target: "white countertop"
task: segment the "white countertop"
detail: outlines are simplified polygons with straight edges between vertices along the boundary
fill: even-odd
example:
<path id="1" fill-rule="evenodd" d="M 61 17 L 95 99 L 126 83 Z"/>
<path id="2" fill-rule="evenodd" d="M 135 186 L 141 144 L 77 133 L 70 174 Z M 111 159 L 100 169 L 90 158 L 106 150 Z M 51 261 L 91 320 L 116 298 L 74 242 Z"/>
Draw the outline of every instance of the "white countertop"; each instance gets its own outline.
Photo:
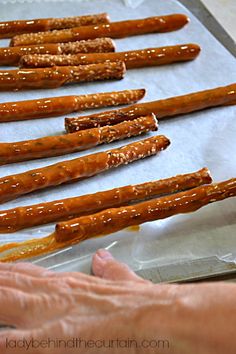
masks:
<path id="1" fill-rule="evenodd" d="M 204 4 L 221 24 L 236 42 L 236 0 L 201 0 Z"/>

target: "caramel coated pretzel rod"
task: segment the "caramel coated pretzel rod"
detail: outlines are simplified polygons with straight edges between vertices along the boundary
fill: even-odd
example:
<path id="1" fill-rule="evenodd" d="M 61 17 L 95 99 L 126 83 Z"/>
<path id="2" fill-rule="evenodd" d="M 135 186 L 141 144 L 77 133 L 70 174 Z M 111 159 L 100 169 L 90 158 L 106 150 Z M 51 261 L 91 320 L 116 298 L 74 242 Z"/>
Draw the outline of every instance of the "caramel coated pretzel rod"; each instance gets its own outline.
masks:
<path id="1" fill-rule="evenodd" d="M 67 43 L 55 43 L 40 45 L 23 46 L 15 47 L 0 47 L 0 65 L 4 65 L 9 66 L 18 65 L 20 60 L 22 56 L 32 54 L 52 54 L 56 55 L 69 54 L 85 53 L 108 52 L 115 52 L 115 44 L 113 40 L 109 38 L 96 38 L 98 39 L 80 41 Z"/>
<path id="2" fill-rule="evenodd" d="M 76 180 L 89 177 L 121 165 L 125 165 L 137 160 L 153 155 L 155 155 L 160 151 L 165 149 L 169 146 L 170 142 L 165 136 L 157 136 L 142 140 L 114 149 L 85 156 L 71 160 L 64 161 L 59 163 L 13 175 L 0 178 L 0 202 L 3 202 L 17 198 L 19 196 L 38 190 Z"/>
<path id="3" fill-rule="evenodd" d="M 69 247 L 86 239 L 99 235 L 103 232 L 104 235 L 110 232 L 118 231 L 123 228 L 134 225 L 138 222 L 144 222 L 162 219 L 182 213 L 187 213 L 195 211 L 208 204 L 236 196 L 236 178 L 230 180 L 212 185 L 208 185 L 194 188 L 187 191 L 137 204 L 127 207 L 108 209 L 98 213 L 91 215 L 74 219 L 70 221 L 57 224 L 56 232 L 46 237 L 39 239 L 34 239 L 23 242 L 12 243 L 0 246 L 1 262 L 11 262 L 45 254 Z M 86 228 L 81 230 L 83 222 Z M 95 224 L 99 226 L 97 230 Z M 111 220 L 110 216 L 114 217 Z M 90 224 L 91 220 L 94 223 Z"/>
<path id="4" fill-rule="evenodd" d="M 191 189 L 187 191 L 168 196 L 150 200 L 130 206 L 123 206 L 119 208 L 106 209 L 98 213 L 78 218 L 57 224 L 55 233 L 41 239 L 35 239 L 24 242 L 8 244 L 0 247 L 1 257 L 1 262 L 14 261 L 27 258 L 34 256 L 46 254 L 80 242 L 88 238 L 117 231 L 130 226 L 145 222 L 157 220 L 165 218 L 182 213 L 187 213 L 192 212 L 208 204 L 231 197 L 236 196 L 236 178 L 216 184 L 198 187 Z"/>
<path id="5" fill-rule="evenodd" d="M 77 243 L 88 238 L 112 233 L 123 229 L 127 227 L 165 218 L 179 214 L 193 212 L 208 204 L 228 198 L 236 196 L 236 177 L 227 181 L 216 184 L 202 186 L 172 195 L 167 196 L 156 199 L 150 200 L 130 206 L 125 206 L 118 208 L 108 209 L 92 215 L 84 216 L 57 224 L 55 236 L 57 242 L 64 242 L 71 241 L 71 243 Z"/>
<path id="6" fill-rule="evenodd" d="M 92 64 L 93 63 L 111 62 L 122 61 L 125 63 L 127 69 L 162 65 L 192 60 L 196 59 L 200 52 L 200 47 L 195 44 L 185 44 L 158 48 L 152 48 L 122 52 L 110 53 L 101 53 L 66 55 L 26 55 L 21 57 L 20 66 L 25 68 L 40 67 L 48 67 L 57 65 L 59 66 Z"/>
<path id="7" fill-rule="evenodd" d="M 82 82 L 87 82 L 99 80 L 118 79 L 122 79 L 126 71 L 125 64 L 122 62 L 106 62 L 108 63 L 103 63 L 87 65 L 58 67 L 37 69 L 26 69 L 18 70 L 0 71 L 0 91 L 3 91 L 27 89 L 57 88 L 66 84 Z"/>
<path id="8" fill-rule="evenodd" d="M 132 121 L 123 122 L 113 126 L 107 126 L 99 128 L 94 128 L 81 131 L 70 134 L 55 136 L 49 136 L 32 140 L 9 143 L 0 143 L 0 165 L 11 163 L 36 159 L 41 158 L 63 155 L 88 149 L 105 143 L 107 144 L 117 140 L 120 140 L 139 135 L 152 131 L 156 131 L 158 128 L 158 124 L 154 114 L 151 114 L 144 117 L 140 117 Z"/>
<path id="9" fill-rule="evenodd" d="M 145 94 L 145 89 L 136 89 L 132 90 L 127 90 L 110 92 L 90 94 L 74 96 L 63 96 L 21 101 L 0 103 L 0 123 L 5 122 L 25 120 L 58 116 L 71 113 L 73 112 L 96 108 L 122 105 L 134 103 L 142 99 Z"/>
<path id="10" fill-rule="evenodd" d="M 81 116 L 77 118 L 66 118 L 65 123 L 66 131 L 71 133 L 80 130 L 107 125 L 112 125 L 125 120 L 131 120 L 143 115 L 153 112 L 157 116 L 158 120 L 164 118 L 197 111 L 208 108 L 226 105 L 236 104 L 236 83 L 222 87 L 218 87 L 213 89 L 192 93 L 185 95 L 149 102 L 134 105 L 117 110 L 107 111 L 86 116 Z"/>
<path id="11" fill-rule="evenodd" d="M 135 202 L 148 199 L 189 189 L 202 185 L 211 183 L 212 179 L 207 168 L 204 168 L 199 171 L 169 178 L 136 185 L 131 185 L 86 195 L 43 203 L 21 207 L 0 211 L 0 233 L 10 233 L 25 228 L 57 221 L 69 218 L 92 214 L 104 209 L 128 205 Z"/>
<path id="12" fill-rule="evenodd" d="M 0 22 L 0 38 L 10 38 L 18 34 L 38 32 L 60 29 L 70 28 L 79 26 L 94 25 L 104 23 L 108 23 L 110 22 L 108 14 L 104 13 L 99 14 L 79 16 L 64 18 L 47 18 L 43 19 L 23 20 L 19 20 L 3 22 Z"/>
<path id="13" fill-rule="evenodd" d="M 112 22 L 108 24 L 103 24 L 92 26 L 77 27 L 65 30 L 25 34 L 14 37 L 11 42 L 11 46 L 19 46 L 32 44 L 53 43 L 71 42 L 79 40 L 91 39 L 103 37 L 119 38 L 150 33 L 174 31 L 180 29 L 188 23 L 189 19 L 186 15 L 180 14 L 174 14 L 172 15 L 162 16 L 133 20 L 129 20 L 117 22 Z"/>

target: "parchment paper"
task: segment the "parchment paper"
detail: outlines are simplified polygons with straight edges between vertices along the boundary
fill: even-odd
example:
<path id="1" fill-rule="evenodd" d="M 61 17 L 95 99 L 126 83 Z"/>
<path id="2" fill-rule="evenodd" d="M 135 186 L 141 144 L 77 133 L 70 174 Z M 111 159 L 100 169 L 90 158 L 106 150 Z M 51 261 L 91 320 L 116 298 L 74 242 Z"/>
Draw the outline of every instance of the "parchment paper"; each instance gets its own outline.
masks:
<path id="1" fill-rule="evenodd" d="M 165 98 L 236 82 L 236 70 L 235 59 L 201 24 L 198 20 L 175 0 L 147 0 L 137 6 L 137 2 L 126 1 L 127 7 L 122 0 L 91 0 L 82 2 L 62 1 L 58 7 L 52 2 L 6 4 L 1 6 L 0 20 L 25 19 L 39 17 L 64 17 L 105 11 L 110 14 L 113 21 L 174 13 L 187 13 L 192 22 L 182 30 L 164 34 L 153 34 L 117 40 L 117 51 L 194 42 L 201 45 L 202 52 L 199 58 L 193 62 L 128 71 L 125 80 L 75 85 L 53 90 L 41 90 L 12 93 L 0 93 L 0 102 L 74 94 L 82 94 L 144 87 L 148 90 L 144 101 Z M 162 265 L 214 255 L 230 260 L 236 259 L 236 199 L 230 199 L 210 206 L 197 212 L 143 225 L 139 232 L 123 231 L 105 237 L 88 240 L 80 244 L 54 254 L 34 260 L 38 264 L 58 270 L 75 270 L 90 271 L 91 255 L 99 248 L 107 248 L 119 259 L 126 262 L 134 269 L 146 268 L 157 264 Z M 194 171 L 206 166 L 210 169 L 215 181 L 219 181 L 236 176 L 236 140 L 235 107 L 225 107 L 192 114 L 161 122 L 159 132 L 169 137 L 172 143 L 170 148 L 158 156 L 134 163 L 83 181 L 38 192 L 1 205 L 1 210 L 21 205 L 26 205 L 94 192 L 128 184 L 134 184 Z M 64 117 L 54 118 L 4 124 L 0 124 L 0 141 L 16 141 L 63 133 Z M 17 173 L 71 158 L 129 143 L 137 138 L 96 148 L 82 153 L 0 167 L 0 176 Z M 20 231 L 14 234 L 1 235 L 2 242 L 22 241 L 34 237 L 42 237 L 53 231 L 54 224 Z M 1 40 L 0 45 L 4 46 L 9 42 Z"/>

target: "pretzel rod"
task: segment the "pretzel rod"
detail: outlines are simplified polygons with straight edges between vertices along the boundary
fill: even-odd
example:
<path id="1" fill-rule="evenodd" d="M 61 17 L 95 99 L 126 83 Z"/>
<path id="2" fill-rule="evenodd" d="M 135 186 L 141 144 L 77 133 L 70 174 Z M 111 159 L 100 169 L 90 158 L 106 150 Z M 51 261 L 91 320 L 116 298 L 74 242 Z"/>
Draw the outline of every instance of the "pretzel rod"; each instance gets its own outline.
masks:
<path id="1" fill-rule="evenodd" d="M 165 136 L 156 136 L 126 145 L 119 148 L 93 154 L 55 164 L 18 174 L 0 178 L 0 202 L 3 202 L 14 199 L 19 196 L 38 190 L 72 181 L 72 182 L 82 178 L 86 178 L 116 167 L 127 164 L 132 162 L 152 155 L 156 155 L 160 151 L 165 149 L 169 146 L 170 142 Z"/>
<path id="2" fill-rule="evenodd" d="M 59 29 L 70 28 L 80 26 L 92 25 L 104 23 L 109 23 L 109 16 L 105 13 L 100 14 L 91 15 L 71 17 L 65 18 L 51 18 L 43 19 L 23 20 L 19 20 L 4 22 L 0 22 L 0 38 L 10 38 L 18 34 L 29 33 L 43 31 L 47 31 L 55 29 Z"/>
<path id="3" fill-rule="evenodd" d="M 179 214 L 193 212 L 208 204 L 228 198 L 236 196 L 236 178 L 216 184 L 197 187 L 188 191 L 181 192 L 176 194 L 147 201 L 130 206 L 124 206 L 119 208 L 107 209 L 95 214 L 81 217 L 70 221 L 62 222 L 56 225 L 56 233 L 55 235 L 57 242 L 65 242 L 69 240 L 78 242 L 86 239 L 100 235 L 104 235 L 118 231 L 130 226 L 152 221 L 162 219 Z"/>
<path id="4" fill-rule="evenodd" d="M 91 39 L 103 37 L 119 38 L 150 33 L 174 31 L 180 29 L 189 22 L 188 16 L 181 14 L 174 14 L 172 15 L 146 18 L 142 19 L 114 22 L 107 24 L 103 24 L 92 26 L 77 27 L 65 30 L 25 34 L 14 37 L 11 42 L 12 46 L 35 44 L 50 43 L 71 42 L 79 40 Z"/>
<path id="5" fill-rule="evenodd" d="M 67 114 L 78 111 L 102 107 L 115 106 L 134 103 L 142 99 L 145 94 L 145 89 L 137 89 L 135 90 L 127 90 L 92 94 L 75 96 L 63 96 L 31 100 L 23 101 L 0 103 L 0 123 L 5 122 L 16 121 L 40 118 L 51 117 Z"/>
<path id="6" fill-rule="evenodd" d="M 25 46 L 13 47 L 6 47 L 4 48 L 0 47 L 0 65 L 18 65 L 20 60 L 22 56 L 32 54 L 54 54 L 58 55 L 67 54 L 88 53 L 103 52 L 115 52 L 115 45 L 113 40 L 109 38 L 96 38 L 98 39 L 80 41 L 67 43 L 55 43 L 40 45 Z"/>
<path id="7" fill-rule="evenodd" d="M 236 84 L 232 84 L 224 87 L 220 87 L 208 90 L 170 98 L 161 100 L 138 104 L 123 108 L 118 110 L 108 111 L 96 114 L 85 116 L 81 116 L 77 118 L 66 118 L 65 123 L 66 131 L 71 133 L 76 131 L 90 128 L 116 124 L 124 120 L 131 120 L 141 116 L 146 115 L 152 112 L 160 119 L 202 110 L 208 108 L 226 105 L 236 104 Z"/>
<path id="8" fill-rule="evenodd" d="M 0 91 L 8 91 L 26 89 L 53 88 L 57 88 L 65 84 L 69 84 L 79 82 L 86 82 L 99 80 L 116 79 L 123 79 L 126 70 L 124 62 L 106 62 L 108 63 L 103 63 L 87 65 L 58 67 L 38 69 L 26 69 L 18 70 L 0 71 Z"/>
<path id="9" fill-rule="evenodd" d="M 154 113 L 143 117 L 138 118 L 132 121 L 123 122 L 113 126 L 104 126 L 106 127 L 88 129 L 83 131 L 65 135 L 54 136 L 50 136 L 37 139 L 10 143 L 0 143 L 0 165 L 17 162 L 31 160 L 41 158 L 63 155 L 88 149 L 104 143 L 110 143 L 113 141 L 120 140 L 134 136 L 144 134 L 150 131 L 156 131 L 158 128 L 158 124 Z"/>
<path id="10" fill-rule="evenodd" d="M 181 175 L 161 180 L 135 185 L 130 185 L 101 192 L 85 195 L 78 197 L 71 198 L 33 205 L 0 211 L 0 233 L 10 233 L 25 228 L 57 221 L 61 220 L 95 213 L 104 209 L 126 205 L 139 201 L 149 199 L 167 194 L 170 194 L 189 189 L 205 184 L 212 183 L 211 175 L 206 167 L 198 171 L 188 174 Z"/>
<path id="11" fill-rule="evenodd" d="M 183 44 L 185 45 L 180 45 L 157 48 L 151 48 L 140 50 L 135 50 L 126 52 L 81 54 L 69 55 L 26 55 L 21 57 L 20 64 L 21 67 L 48 67 L 58 65 L 58 66 L 75 65 L 81 65 L 95 63 L 122 61 L 125 63 L 127 69 L 162 65 L 191 60 L 195 59 L 200 54 L 200 47 L 195 44 Z"/>

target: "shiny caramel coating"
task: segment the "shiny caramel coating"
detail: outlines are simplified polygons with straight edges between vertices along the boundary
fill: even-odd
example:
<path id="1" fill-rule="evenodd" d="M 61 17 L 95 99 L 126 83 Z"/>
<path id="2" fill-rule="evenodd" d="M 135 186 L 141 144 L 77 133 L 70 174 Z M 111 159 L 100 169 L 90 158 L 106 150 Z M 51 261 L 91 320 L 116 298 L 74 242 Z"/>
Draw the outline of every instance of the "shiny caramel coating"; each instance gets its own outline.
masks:
<path id="1" fill-rule="evenodd" d="M 71 240 L 72 244 L 89 238 L 112 233 L 133 225 L 137 225 L 156 220 L 164 219 L 177 214 L 188 213 L 195 211 L 210 203 L 216 202 L 227 198 L 236 196 L 236 177 L 227 181 L 216 184 L 201 186 L 185 191 L 155 199 L 150 200 L 130 206 L 124 206 L 117 208 L 107 209 L 98 213 L 59 223 L 56 226 L 56 231 L 55 235 L 57 242 L 65 242 Z"/>
<path id="2" fill-rule="evenodd" d="M 125 186 L 95 193 L 67 199 L 57 200 L 50 202 L 4 210 L 0 211 L 0 233 L 9 233 L 25 228 L 71 218 L 95 213 L 109 208 L 122 206 L 131 204 L 138 201 L 150 199 L 159 196 L 170 194 L 189 189 L 202 185 L 211 183 L 212 179 L 207 167 L 195 172 L 160 180 L 147 182 L 142 184 Z"/>

